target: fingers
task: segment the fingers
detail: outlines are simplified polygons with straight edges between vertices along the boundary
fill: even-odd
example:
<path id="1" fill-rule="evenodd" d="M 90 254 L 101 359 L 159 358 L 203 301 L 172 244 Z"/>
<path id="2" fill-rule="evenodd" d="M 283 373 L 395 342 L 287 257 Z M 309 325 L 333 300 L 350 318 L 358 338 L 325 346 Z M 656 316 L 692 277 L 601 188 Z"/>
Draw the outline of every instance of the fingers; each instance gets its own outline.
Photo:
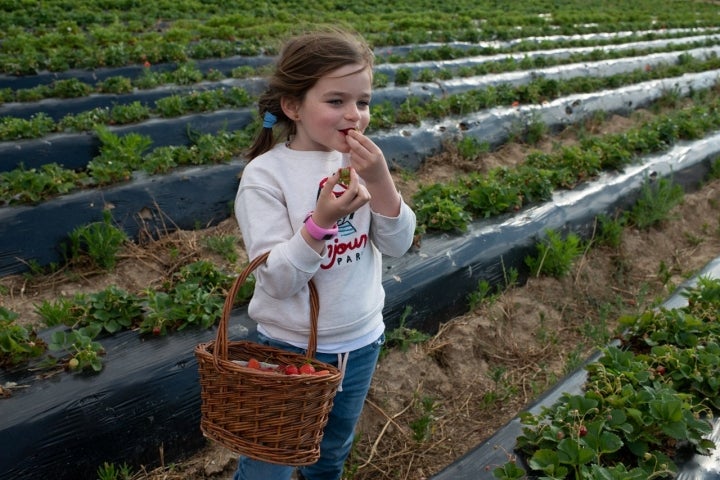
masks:
<path id="1" fill-rule="evenodd" d="M 370 194 L 366 187 L 360 183 L 358 175 L 354 168 L 350 168 L 350 181 L 346 184 L 346 188 L 342 194 L 338 195 L 333 191 L 340 181 L 340 175 L 342 168 L 328 177 L 320 192 L 316 205 L 316 221 L 326 220 L 331 223 L 355 211 L 370 201 Z"/>
<path id="2" fill-rule="evenodd" d="M 347 201 L 351 201 L 347 205 L 349 213 L 358 208 L 368 201 L 370 196 L 368 191 L 365 186 L 360 183 L 358 174 L 355 168 L 349 167 L 350 168 L 340 169 L 333 177 L 340 179 L 341 174 L 349 175 L 349 181 L 343 181 L 347 187 L 345 191 L 340 195 L 339 199 L 343 198 Z"/>
<path id="3" fill-rule="evenodd" d="M 352 153 L 358 155 L 363 158 L 376 155 L 380 153 L 380 149 L 370 139 L 359 132 L 354 130 L 349 132 L 346 139 L 350 148 Z"/>
<path id="4" fill-rule="evenodd" d="M 347 142 L 350 148 L 350 159 L 352 164 L 364 179 L 366 170 L 373 167 L 382 160 L 384 161 L 384 157 L 380 149 L 367 137 L 358 132 L 355 132 L 348 135 Z"/>

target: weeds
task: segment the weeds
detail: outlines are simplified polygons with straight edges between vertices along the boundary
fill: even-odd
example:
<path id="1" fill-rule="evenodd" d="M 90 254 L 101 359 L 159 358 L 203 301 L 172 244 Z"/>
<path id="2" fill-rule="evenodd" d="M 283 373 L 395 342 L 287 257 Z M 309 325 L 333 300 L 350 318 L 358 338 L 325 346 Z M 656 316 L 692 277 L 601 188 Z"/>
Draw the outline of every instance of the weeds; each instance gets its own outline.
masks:
<path id="1" fill-rule="evenodd" d="M 646 181 L 641 188 L 640 195 L 636 203 L 630 211 L 630 217 L 631 221 L 638 229 L 645 230 L 662 222 L 671 219 L 670 213 L 673 208 L 681 203 L 684 196 L 684 192 L 682 186 L 675 184 L 670 180 L 665 178 L 661 178 L 656 182 Z"/>
<path id="2" fill-rule="evenodd" d="M 615 249 L 619 248 L 621 244 L 623 232 L 628 218 L 624 215 L 620 215 L 615 218 L 612 218 L 604 214 L 597 217 L 596 221 L 597 221 L 599 228 L 599 232 L 596 238 L 597 243 Z"/>
<path id="3" fill-rule="evenodd" d="M 469 310 L 473 310 L 480 304 L 485 300 L 491 301 L 492 295 L 493 297 L 492 291 L 493 289 L 489 281 L 482 279 L 478 281 L 477 289 L 468 295 Z"/>
<path id="4" fill-rule="evenodd" d="M 439 405 L 432 397 L 424 396 L 420 399 L 415 400 L 416 410 L 419 410 L 420 416 L 416 419 L 410 422 L 410 427 L 413 433 L 413 439 L 418 442 L 423 442 L 429 439 L 432 433 L 432 427 L 435 419 L 434 414 Z"/>
<path id="5" fill-rule="evenodd" d="M 237 237 L 232 235 L 221 235 L 219 236 L 209 236 L 204 238 L 203 241 L 204 246 L 213 252 L 216 253 L 232 264 L 236 263 L 238 259 L 238 253 L 236 248 L 237 242 Z"/>
<path id="6" fill-rule="evenodd" d="M 564 240 L 557 231 L 551 230 L 547 230 L 545 239 L 537 245 L 537 257 L 527 256 L 524 263 L 531 269 L 531 274 L 535 276 L 539 276 L 543 274 L 558 278 L 562 277 L 568 274 L 578 256 L 583 252 L 583 246 L 580 238 L 577 234 L 570 232 Z"/>
<path id="7" fill-rule="evenodd" d="M 117 466 L 113 463 L 104 462 L 98 469 L 97 472 L 98 480 L 130 480 L 133 475 L 131 467 L 124 463 L 120 466 Z"/>
<path id="8" fill-rule="evenodd" d="M 456 146 L 458 154 L 463 158 L 470 160 L 475 159 L 481 155 L 490 151 L 490 144 L 486 141 L 481 141 L 474 137 L 470 136 L 465 136 L 457 142 Z"/>
<path id="9" fill-rule="evenodd" d="M 410 345 L 423 343 L 430 339 L 431 335 L 412 328 L 405 327 L 405 322 L 408 316 L 412 311 L 412 307 L 407 306 L 401 316 L 398 327 L 391 331 L 387 332 L 385 344 L 381 354 L 382 358 L 390 348 L 397 348 L 403 351 L 407 351 Z"/>
<path id="10" fill-rule="evenodd" d="M 124 231 L 113 225 L 110 211 L 104 210 L 103 221 L 77 227 L 69 234 L 69 261 L 77 260 L 85 255 L 98 267 L 107 271 L 113 270 L 117 261 L 117 255 L 121 247 L 129 239 Z"/>

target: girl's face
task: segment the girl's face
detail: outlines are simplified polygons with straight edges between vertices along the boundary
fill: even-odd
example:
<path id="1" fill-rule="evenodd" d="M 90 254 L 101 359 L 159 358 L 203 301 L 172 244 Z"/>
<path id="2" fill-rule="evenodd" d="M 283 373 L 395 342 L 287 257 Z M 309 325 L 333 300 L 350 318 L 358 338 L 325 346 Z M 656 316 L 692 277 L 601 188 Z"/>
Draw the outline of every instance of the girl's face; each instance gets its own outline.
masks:
<path id="1" fill-rule="evenodd" d="M 350 151 L 346 139 L 347 130 L 355 128 L 363 132 L 370 122 L 369 104 L 371 99 L 372 73 L 371 68 L 357 64 L 342 67 L 320 78 L 314 86 L 306 92 L 306 96 L 300 103 L 288 102 L 284 104 L 288 117 L 296 121 L 296 134 L 290 145 L 291 149 L 310 151 L 328 151 L 335 150 L 346 153 Z"/>

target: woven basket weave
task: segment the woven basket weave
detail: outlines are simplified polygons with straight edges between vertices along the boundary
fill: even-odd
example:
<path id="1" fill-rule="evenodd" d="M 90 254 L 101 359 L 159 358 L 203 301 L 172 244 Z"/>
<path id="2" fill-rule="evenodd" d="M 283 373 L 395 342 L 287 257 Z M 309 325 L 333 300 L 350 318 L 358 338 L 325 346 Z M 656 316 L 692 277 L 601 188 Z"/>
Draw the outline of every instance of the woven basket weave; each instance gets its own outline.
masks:
<path id="1" fill-rule="evenodd" d="M 252 261 L 235 281 L 226 298 L 215 341 L 198 344 L 194 352 L 198 362 L 201 391 L 201 430 L 205 436 L 235 452 L 255 459 L 278 464 L 300 466 L 316 462 L 320 453 L 319 447 L 334 397 L 341 380 L 341 373 L 333 366 L 313 359 L 317 346 L 318 294 L 313 282 L 309 281 L 310 299 L 310 336 L 306 356 L 248 341 L 227 341 L 228 322 L 236 294 L 253 270 L 266 261 L 267 252 Z M 249 368 L 233 361 L 246 361 L 250 359 L 280 365 L 311 363 L 318 370 L 328 370 L 329 374 L 317 376 L 309 375 L 288 375 Z"/>

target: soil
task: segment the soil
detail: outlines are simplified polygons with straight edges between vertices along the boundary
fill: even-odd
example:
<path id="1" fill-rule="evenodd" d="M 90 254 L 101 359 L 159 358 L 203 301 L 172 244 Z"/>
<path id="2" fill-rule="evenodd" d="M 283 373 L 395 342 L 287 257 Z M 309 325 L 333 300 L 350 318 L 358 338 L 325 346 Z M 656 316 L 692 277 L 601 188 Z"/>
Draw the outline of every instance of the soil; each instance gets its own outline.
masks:
<path id="1" fill-rule="evenodd" d="M 720 180 L 713 180 L 695 192 L 685 194 L 684 200 L 663 223 L 646 231 L 626 227 L 619 248 L 593 245 L 576 261 L 571 273 L 561 278 L 535 277 L 477 303 L 472 310 L 444 324 L 425 341 L 389 350 L 380 362 L 358 430 L 358 439 L 347 464 L 347 479 L 427 479 L 490 436 L 542 393 L 612 339 L 619 315 L 638 312 L 664 301 L 677 286 L 720 254 Z M 135 292 L 160 283 L 167 275 L 188 261 L 206 257 L 233 269 L 233 265 L 208 250 L 201 238 L 206 235 L 236 235 L 239 256 L 236 266 L 246 262 L 236 224 L 232 218 L 206 230 L 175 232 L 161 239 L 128 246 L 116 270 L 108 275 L 75 268 L 44 276 L 17 276 L 0 279 L 0 304 L 20 314 L 25 323 L 39 322 L 34 306 L 43 300 L 98 290 L 112 284 Z M 551 149 L 557 144 L 574 143 L 577 132 L 571 129 L 531 146 L 515 143 L 471 161 L 461 159 L 450 150 L 426 161 L 417 175 L 397 174 L 395 178 L 405 198 L 410 198 L 417 185 L 454 178 L 458 173 L 520 163 L 530 148 Z M 223 448 L 211 444 L 190 458 L 158 468 L 136 469 L 133 479 L 168 480 L 231 479 L 237 456 Z M 583 127 L 598 133 L 624 130 L 647 113 L 637 113 L 628 118 L 615 117 Z"/>

